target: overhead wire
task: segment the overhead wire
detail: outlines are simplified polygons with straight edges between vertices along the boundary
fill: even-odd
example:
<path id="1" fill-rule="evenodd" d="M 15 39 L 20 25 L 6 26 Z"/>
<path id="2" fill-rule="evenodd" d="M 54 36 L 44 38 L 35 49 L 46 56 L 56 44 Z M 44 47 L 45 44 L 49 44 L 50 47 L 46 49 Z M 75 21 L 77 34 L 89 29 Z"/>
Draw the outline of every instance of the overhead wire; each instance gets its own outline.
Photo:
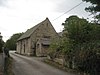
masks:
<path id="1" fill-rule="evenodd" d="M 81 5 L 83 2 L 80 2 L 80 3 L 70 9 L 59 16 L 52 21 L 54 21 L 61 17 L 72 10 Z"/>

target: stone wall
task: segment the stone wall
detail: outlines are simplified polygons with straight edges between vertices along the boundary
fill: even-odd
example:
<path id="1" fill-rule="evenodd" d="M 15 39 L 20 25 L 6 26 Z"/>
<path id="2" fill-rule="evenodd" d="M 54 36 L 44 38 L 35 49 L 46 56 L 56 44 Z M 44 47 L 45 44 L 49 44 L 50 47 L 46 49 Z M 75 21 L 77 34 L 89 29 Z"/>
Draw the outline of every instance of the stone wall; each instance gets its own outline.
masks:
<path id="1" fill-rule="evenodd" d="M 49 38 L 50 40 L 51 41 L 56 38 L 56 39 L 59 38 L 59 37 L 55 30 L 50 22 L 51 21 L 46 20 L 48 21 L 46 21 L 38 27 L 34 33 L 32 34 L 31 39 L 31 43 L 32 43 L 34 43 L 32 42 L 37 43 L 37 41 L 43 38 Z M 42 47 L 43 46 L 41 45 L 38 46 L 41 46 L 41 47 L 42 48 L 40 49 L 40 47 L 39 48 L 37 48 L 36 53 L 37 51 L 36 55 L 38 56 L 42 55 L 43 54 L 46 55 L 48 48 L 46 48 Z M 43 50 L 41 52 L 41 49 Z M 31 45 L 32 45 L 33 44 L 31 44 Z M 42 54 L 41 54 L 41 53 L 42 53 Z"/>
<path id="2" fill-rule="evenodd" d="M 30 37 L 26 39 L 26 38 L 21 40 L 17 42 L 17 52 L 21 54 L 24 54 L 29 55 L 36 54 L 33 52 L 36 52 L 37 57 L 39 54 L 39 56 L 44 55 L 46 55 L 47 51 L 48 53 L 48 48 L 42 46 L 42 44 L 40 41 L 39 47 L 40 48 L 35 47 L 35 46 L 39 39 L 40 40 L 43 38 L 47 38 L 50 39 L 51 42 L 54 38 L 55 39 L 59 38 L 58 34 L 56 32 L 51 23 L 47 18 L 44 22 L 41 22 L 39 26 L 38 25 L 38 29 L 37 27 L 35 31 L 33 30 L 34 31 L 30 36 Z"/>
<path id="3" fill-rule="evenodd" d="M 17 53 L 25 55 L 30 55 L 31 53 L 30 40 L 30 38 L 26 39 L 25 39 L 17 42 Z"/>

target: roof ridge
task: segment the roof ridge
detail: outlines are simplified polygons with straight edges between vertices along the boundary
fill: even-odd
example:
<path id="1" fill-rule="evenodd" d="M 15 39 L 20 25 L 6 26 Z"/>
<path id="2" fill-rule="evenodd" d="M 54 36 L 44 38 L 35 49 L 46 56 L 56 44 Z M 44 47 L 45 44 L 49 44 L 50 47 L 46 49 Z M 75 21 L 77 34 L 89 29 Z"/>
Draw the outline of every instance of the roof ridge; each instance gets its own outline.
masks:
<path id="1" fill-rule="evenodd" d="M 29 29 L 27 29 L 27 30 L 18 40 L 18 41 L 29 37 L 31 36 L 34 31 L 35 33 L 35 29 L 36 31 L 38 27 L 47 20 L 49 20 L 47 17 L 46 19 L 34 26 Z"/>

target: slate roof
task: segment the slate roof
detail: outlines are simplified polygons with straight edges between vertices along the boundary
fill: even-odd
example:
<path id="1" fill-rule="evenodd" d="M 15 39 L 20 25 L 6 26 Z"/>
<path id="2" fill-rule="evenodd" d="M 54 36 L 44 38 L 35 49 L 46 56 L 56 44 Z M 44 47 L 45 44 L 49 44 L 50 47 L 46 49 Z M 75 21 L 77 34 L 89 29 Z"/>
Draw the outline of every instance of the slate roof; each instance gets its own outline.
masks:
<path id="1" fill-rule="evenodd" d="M 46 21 L 50 19 L 47 18 L 46 19 L 35 26 L 27 30 L 18 40 L 18 41 L 26 38 L 29 38 L 34 31 L 41 25 Z"/>

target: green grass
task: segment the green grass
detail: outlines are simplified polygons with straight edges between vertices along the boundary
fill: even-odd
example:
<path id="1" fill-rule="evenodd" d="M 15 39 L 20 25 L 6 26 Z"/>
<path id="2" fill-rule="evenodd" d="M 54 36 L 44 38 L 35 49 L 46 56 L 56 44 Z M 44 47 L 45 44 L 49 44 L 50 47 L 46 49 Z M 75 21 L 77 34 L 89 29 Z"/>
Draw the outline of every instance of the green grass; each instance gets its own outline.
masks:
<path id="1" fill-rule="evenodd" d="M 5 75 L 14 75 L 13 70 L 12 72 L 12 68 L 13 58 L 9 57 L 10 58 L 7 58 L 6 63 L 5 67 L 6 65 Z"/>

